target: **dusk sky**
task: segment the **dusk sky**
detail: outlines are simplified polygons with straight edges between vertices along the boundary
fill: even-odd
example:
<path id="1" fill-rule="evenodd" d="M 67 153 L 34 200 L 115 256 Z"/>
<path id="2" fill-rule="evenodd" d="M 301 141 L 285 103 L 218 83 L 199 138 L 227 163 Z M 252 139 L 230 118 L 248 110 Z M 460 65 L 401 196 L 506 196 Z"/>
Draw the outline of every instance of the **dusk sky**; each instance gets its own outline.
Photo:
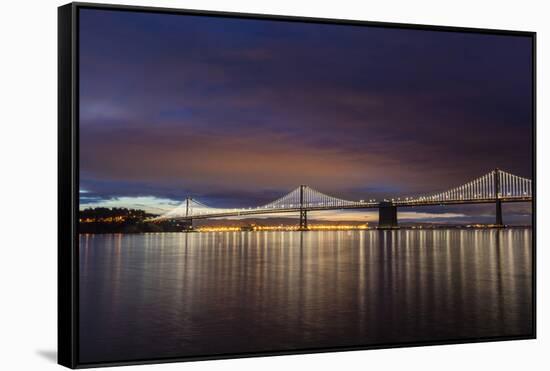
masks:
<path id="1" fill-rule="evenodd" d="M 424 194 L 443 190 L 465 183 L 497 167 L 520 176 L 532 178 L 532 100 L 531 39 L 526 37 L 353 26 L 83 9 L 80 14 L 80 207 L 117 206 L 146 209 L 158 213 L 171 209 L 189 195 L 213 207 L 244 207 L 264 205 L 303 183 L 330 195 L 352 200 Z M 404 216 L 421 221 L 483 221 L 495 212 L 493 204 L 488 206 L 438 207 L 404 210 Z M 529 204 L 506 205 L 505 222 L 528 223 L 531 214 Z M 330 213 L 330 217 L 369 220 L 377 213 L 354 212 Z"/>

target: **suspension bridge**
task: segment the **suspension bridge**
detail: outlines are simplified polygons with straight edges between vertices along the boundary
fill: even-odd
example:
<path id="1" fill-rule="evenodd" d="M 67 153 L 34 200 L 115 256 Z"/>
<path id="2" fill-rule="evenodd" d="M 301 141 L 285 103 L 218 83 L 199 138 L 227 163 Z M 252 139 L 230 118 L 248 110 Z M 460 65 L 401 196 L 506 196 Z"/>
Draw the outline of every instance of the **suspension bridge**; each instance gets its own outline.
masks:
<path id="1" fill-rule="evenodd" d="M 151 220 L 156 221 L 176 220 L 185 222 L 187 228 L 192 228 L 192 220 L 267 214 L 290 213 L 299 213 L 300 230 L 308 230 L 308 212 L 327 210 L 366 209 L 378 209 L 379 213 L 378 229 L 398 229 L 397 209 L 404 207 L 417 207 L 439 205 L 477 204 L 490 203 L 496 204 L 495 217 L 495 226 L 500 227 L 504 226 L 502 215 L 502 202 L 532 202 L 532 180 L 509 173 L 499 169 L 495 169 L 486 174 L 459 186 L 441 192 L 409 197 L 400 197 L 378 201 L 374 199 L 357 201 L 347 200 L 322 193 L 306 185 L 301 185 L 282 197 L 262 206 L 243 208 L 217 208 L 208 206 L 190 197 L 177 207 Z"/>

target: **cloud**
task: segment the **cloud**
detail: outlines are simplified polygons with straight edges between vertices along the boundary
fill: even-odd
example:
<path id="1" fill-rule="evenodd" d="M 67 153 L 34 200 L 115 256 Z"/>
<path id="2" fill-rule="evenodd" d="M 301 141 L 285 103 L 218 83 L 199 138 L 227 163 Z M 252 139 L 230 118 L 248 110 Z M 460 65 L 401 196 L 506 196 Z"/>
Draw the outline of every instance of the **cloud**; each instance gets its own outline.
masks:
<path id="1" fill-rule="evenodd" d="M 81 15 L 80 137 L 81 187 L 104 200 L 125 197 L 151 197 L 180 200 L 190 195 L 220 207 L 261 205 L 302 183 L 349 200 L 417 195 L 455 187 L 498 166 L 520 176 L 532 176 L 531 44 L 528 38 L 376 28 L 352 27 L 265 21 L 84 10 Z"/>
<path id="2" fill-rule="evenodd" d="M 369 222 L 378 221 L 378 211 L 363 211 L 359 210 L 347 211 L 337 211 L 311 212 L 308 215 L 310 219 L 339 221 L 352 220 L 363 220 Z M 467 215 L 460 213 L 450 213 L 446 212 L 440 213 L 408 211 L 398 211 L 398 219 L 401 221 L 424 221 L 422 220 L 436 221 L 440 219 L 452 219 L 457 220 L 461 218 L 467 217 Z"/>
<path id="3" fill-rule="evenodd" d="M 427 219 L 431 220 L 444 219 L 455 219 L 464 218 L 468 215 L 457 213 L 439 213 L 417 212 L 398 212 L 398 218 L 403 221 L 414 220 L 420 220 Z"/>
<path id="4" fill-rule="evenodd" d="M 151 213 L 158 214 L 168 211 L 181 203 L 179 201 L 163 198 L 159 198 L 152 196 L 146 196 L 142 197 L 117 197 L 105 199 L 94 198 L 90 200 L 84 197 L 80 197 L 80 209 L 101 207 L 112 208 L 132 208 L 144 210 Z"/>

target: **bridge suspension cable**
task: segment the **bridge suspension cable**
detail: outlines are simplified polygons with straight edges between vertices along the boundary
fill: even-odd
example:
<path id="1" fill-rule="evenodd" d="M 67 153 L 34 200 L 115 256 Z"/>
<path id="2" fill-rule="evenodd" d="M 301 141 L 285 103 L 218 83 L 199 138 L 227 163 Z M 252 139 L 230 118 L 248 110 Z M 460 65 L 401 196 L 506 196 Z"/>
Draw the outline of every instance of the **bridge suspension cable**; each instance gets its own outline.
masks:
<path id="1" fill-rule="evenodd" d="M 378 207 L 379 203 L 375 200 L 363 201 L 351 201 L 325 194 L 303 184 L 285 195 L 263 206 L 244 208 L 214 208 L 188 197 L 184 202 L 172 210 L 152 220 L 161 220 L 210 216 L 215 217 L 247 215 L 295 211 L 332 209 L 349 208 Z M 428 205 L 434 203 L 487 202 L 499 200 L 529 200 L 532 196 L 532 180 L 517 176 L 501 170 L 497 169 L 464 184 L 445 191 L 431 194 L 397 199 L 392 199 L 392 203 L 396 206 L 417 205 Z"/>
<path id="2" fill-rule="evenodd" d="M 500 192 L 499 197 L 503 198 L 516 197 L 532 197 L 532 180 L 514 175 L 505 171 L 499 170 L 500 174 L 499 176 L 500 182 Z"/>
<path id="3" fill-rule="evenodd" d="M 268 209 L 288 208 L 299 207 L 340 206 L 349 206 L 361 203 L 359 202 L 346 200 L 339 198 L 327 195 L 308 186 L 301 186 L 296 188 L 284 196 L 276 200 L 261 207 L 261 208 Z"/>
<path id="4" fill-rule="evenodd" d="M 496 169 L 469 182 L 442 192 L 437 193 L 406 198 L 397 202 L 404 204 L 411 203 L 430 202 L 473 201 L 498 199 L 507 198 L 528 198 L 532 196 L 532 180 L 517 176 L 499 169 Z"/>
<path id="5" fill-rule="evenodd" d="M 350 207 L 356 205 L 365 205 L 365 201 L 351 201 L 327 195 L 308 186 L 299 186 L 280 198 L 267 204 L 261 206 L 245 208 L 216 208 L 208 206 L 191 198 L 187 198 L 184 202 L 172 210 L 163 214 L 155 219 L 156 220 L 179 218 L 187 218 L 195 216 L 214 215 L 230 214 L 237 215 L 243 213 L 248 214 L 255 211 L 264 212 L 272 210 L 275 212 L 282 210 L 308 208 L 327 208 Z"/>

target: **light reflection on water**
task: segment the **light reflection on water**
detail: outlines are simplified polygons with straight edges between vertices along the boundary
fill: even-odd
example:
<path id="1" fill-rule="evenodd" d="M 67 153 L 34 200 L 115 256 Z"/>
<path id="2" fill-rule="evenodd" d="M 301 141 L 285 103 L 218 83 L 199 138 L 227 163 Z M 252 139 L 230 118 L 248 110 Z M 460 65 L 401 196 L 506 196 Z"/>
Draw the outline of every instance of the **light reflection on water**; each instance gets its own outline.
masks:
<path id="1" fill-rule="evenodd" d="M 506 230 L 439 230 L 272 232 L 186 233 L 125 235 L 80 235 L 80 362 L 120 360 L 228 353 L 280 350 L 501 336 L 532 334 L 531 229 L 510 229 Z"/>

